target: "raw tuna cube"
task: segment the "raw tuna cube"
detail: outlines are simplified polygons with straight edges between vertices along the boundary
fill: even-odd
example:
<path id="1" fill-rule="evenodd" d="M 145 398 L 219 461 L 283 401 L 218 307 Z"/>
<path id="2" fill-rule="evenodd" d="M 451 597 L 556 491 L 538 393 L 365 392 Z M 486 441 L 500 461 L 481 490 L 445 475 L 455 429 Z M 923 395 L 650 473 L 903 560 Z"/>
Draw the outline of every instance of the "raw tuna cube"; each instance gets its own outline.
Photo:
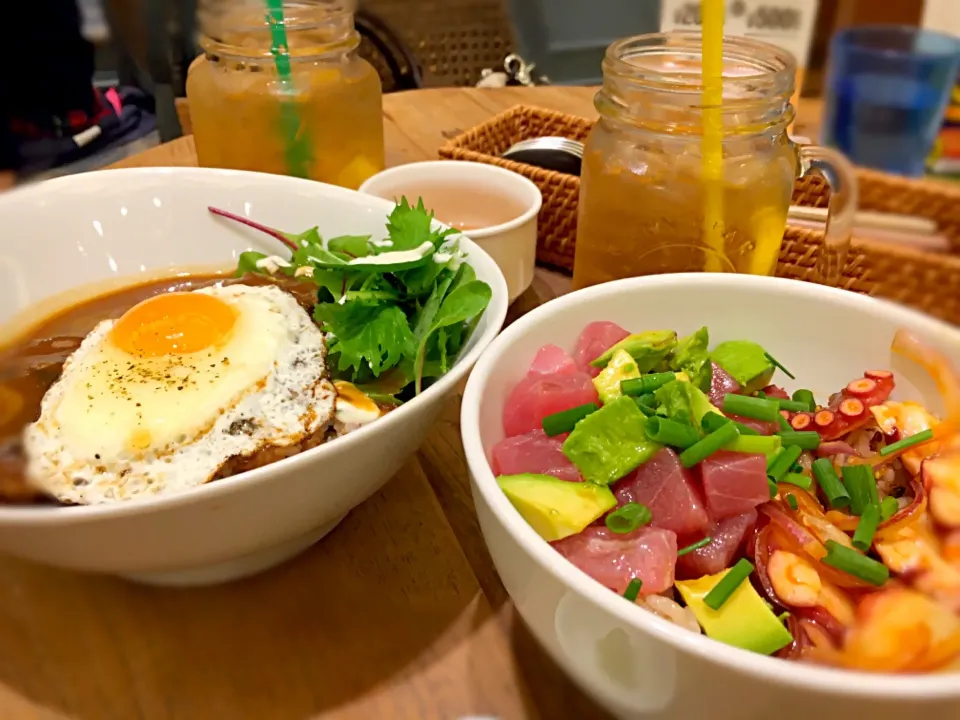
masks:
<path id="1" fill-rule="evenodd" d="M 643 504 L 649 508 L 653 518 L 651 525 L 673 531 L 678 535 L 695 534 L 703 535 L 713 526 L 704 502 L 691 473 L 682 466 L 676 453 L 668 448 L 663 448 L 658 453 L 632 473 L 616 483 L 613 489 L 620 505 L 632 502 Z"/>
<path id="2" fill-rule="evenodd" d="M 760 504 L 770 500 L 770 494 L 766 471 L 766 459 L 764 455 L 718 451 L 699 464 L 707 505 L 714 520 L 718 521 L 748 512 Z"/>
<path id="3" fill-rule="evenodd" d="M 745 513 L 727 518 L 721 521 L 716 528 L 709 533 L 712 540 L 710 544 L 681 556 L 677 563 L 677 576 L 684 579 L 693 579 L 718 573 L 731 566 L 747 535 L 755 525 L 758 514 L 756 510 L 751 510 Z"/>
<path id="4" fill-rule="evenodd" d="M 541 428 L 525 434 L 505 439 L 495 445 L 492 454 L 494 475 L 511 475 L 524 473 L 545 474 L 569 481 L 583 481 L 578 469 L 564 456 L 561 448 L 567 434 L 553 437 L 547 437 Z"/>
<path id="5" fill-rule="evenodd" d="M 583 372 L 577 371 L 568 375 L 543 375 L 531 372 L 511 392 L 504 407 L 503 414 L 504 433 L 508 437 L 522 435 L 542 427 L 541 422 L 545 416 L 588 403 L 598 403 L 598 396 L 590 376 Z"/>
<path id="6" fill-rule="evenodd" d="M 779 424 L 775 422 L 771 422 L 734 415 L 727 415 L 730 419 L 743 424 L 753 429 L 761 435 L 774 435 L 779 429 Z"/>
<path id="7" fill-rule="evenodd" d="M 530 368 L 529 373 L 543 375 L 574 375 L 578 370 L 576 363 L 563 349 L 555 345 L 546 345 L 539 350 Z"/>
<path id="8" fill-rule="evenodd" d="M 738 382 L 724 370 L 714 363 L 711 364 L 712 373 L 710 390 L 708 394 L 711 403 L 717 408 L 722 410 L 723 401 L 725 394 L 739 394 L 742 388 Z"/>
<path id="9" fill-rule="evenodd" d="M 647 526 L 626 534 L 614 534 L 605 527 L 591 526 L 580 533 L 552 543 L 553 547 L 578 568 L 605 586 L 621 594 L 625 591 L 633 577 L 642 580 L 642 594 L 648 594 L 661 592 L 673 586 L 676 560 L 677 544 L 675 532 Z"/>
<path id="10" fill-rule="evenodd" d="M 602 355 L 608 349 L 628 336 L 629 332 L 615 323 L 604 321 L 588 324 L 579 337 L 574 355 L 577 366 L 592 377 L 596 377 L 602 369 L 591 367 L 590 362 Z"/>
<path id="11" fill-rule="evenodd" d="M 771 384 L 763 388 L 762 392 L 769 398 L 790 399 L 789 394 L 782 388 L 776 385 Z"/>

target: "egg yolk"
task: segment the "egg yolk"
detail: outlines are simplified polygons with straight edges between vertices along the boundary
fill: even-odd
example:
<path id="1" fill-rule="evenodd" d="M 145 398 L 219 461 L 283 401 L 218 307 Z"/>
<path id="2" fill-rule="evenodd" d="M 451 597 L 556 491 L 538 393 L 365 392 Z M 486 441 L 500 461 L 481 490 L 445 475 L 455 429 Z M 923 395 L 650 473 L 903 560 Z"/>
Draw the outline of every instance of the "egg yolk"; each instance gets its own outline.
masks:
<path id="1" fill-rule="evenodd" d="M 126 312 L 116 323 L 110 333 L 111 342 L 118 348 L 126 353 L 141 356 L 179 355 L 193 353 L 224 344 L 230 334 L 236 320 L 236 311 L 228 304 L 212 295 L 192 292 L 173 292 L 159 295 L 141 302 Z"/>

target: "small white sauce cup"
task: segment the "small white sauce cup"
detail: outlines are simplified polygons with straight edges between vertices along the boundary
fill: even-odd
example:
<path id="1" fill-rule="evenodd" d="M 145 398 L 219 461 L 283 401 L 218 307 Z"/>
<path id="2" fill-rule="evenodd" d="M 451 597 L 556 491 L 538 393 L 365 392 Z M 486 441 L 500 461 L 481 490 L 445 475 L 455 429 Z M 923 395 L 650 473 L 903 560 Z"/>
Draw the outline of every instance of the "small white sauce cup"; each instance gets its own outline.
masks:
<path id="1" fill-rule="evenodd" d="M 465 235 L 482 247 L 496 262 L 506 280 L 511 303 L 532 284 L 536 260 L 537 216 L 542 204 L 542 196 L 537 186 L 525 177 L 497 166 L 463 161 L 429 161 L 401 165 L 383 171 L 371 177 L 359 188 L 360 192 L 395 201 L 402 196 L 416 200 L 421 189 L 430 188 L 450 183 L 456 186 L 481 188 L 492 194 L 507 195 L 517 200 L 517 206 L 525 208 L 519 216 L 501 224 L 463 231 Z"/>

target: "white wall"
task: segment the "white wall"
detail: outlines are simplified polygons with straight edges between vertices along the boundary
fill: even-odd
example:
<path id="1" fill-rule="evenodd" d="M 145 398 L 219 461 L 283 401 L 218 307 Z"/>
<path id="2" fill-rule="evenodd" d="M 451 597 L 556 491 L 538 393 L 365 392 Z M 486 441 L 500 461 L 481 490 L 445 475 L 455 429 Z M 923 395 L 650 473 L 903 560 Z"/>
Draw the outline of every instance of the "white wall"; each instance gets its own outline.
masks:
<path id="1" fill-rule="evenodd" d="M 956 0 L 925 0 L 921 26 L 928 29 L 960 35 L 960 2 Z"/>

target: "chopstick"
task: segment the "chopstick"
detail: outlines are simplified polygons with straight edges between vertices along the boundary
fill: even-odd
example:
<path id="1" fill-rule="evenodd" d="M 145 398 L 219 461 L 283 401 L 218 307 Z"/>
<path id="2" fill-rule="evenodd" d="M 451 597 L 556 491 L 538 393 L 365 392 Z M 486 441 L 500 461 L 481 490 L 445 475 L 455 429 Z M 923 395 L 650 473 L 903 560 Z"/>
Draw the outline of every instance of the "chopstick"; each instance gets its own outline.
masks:
<path id="1" fill-rule="evenodd" d="M 938 227 L 935 221 L 920 217 L 898 214 L 867 211 L 858 211 L 854 214 L 853 235 L 857 239 L 874 241 L 932 251 L 949 251 L 951 246 L 948 239 L 938 232 Z M 802 206 L 790 206 L 788 213 L 788 222 L 792 224 L 821 230 L 827 219 L 828 209 Z"/>
<path id="2" fill-rule="evenodd" d="M 907 215 L 869 211 L 857 211 L 854 215 L 853 225 L 857 228 L 870 229 L 909 233 L 919 235 L 933 235 L 937 234 L 938 227 L 935 221 L 925 218 Z M 825 223 L 827 219 L 828 212 L 827 208 L 821 208 L 791 205 L 788 211 L 788 219 L 804 220 Z"/>

